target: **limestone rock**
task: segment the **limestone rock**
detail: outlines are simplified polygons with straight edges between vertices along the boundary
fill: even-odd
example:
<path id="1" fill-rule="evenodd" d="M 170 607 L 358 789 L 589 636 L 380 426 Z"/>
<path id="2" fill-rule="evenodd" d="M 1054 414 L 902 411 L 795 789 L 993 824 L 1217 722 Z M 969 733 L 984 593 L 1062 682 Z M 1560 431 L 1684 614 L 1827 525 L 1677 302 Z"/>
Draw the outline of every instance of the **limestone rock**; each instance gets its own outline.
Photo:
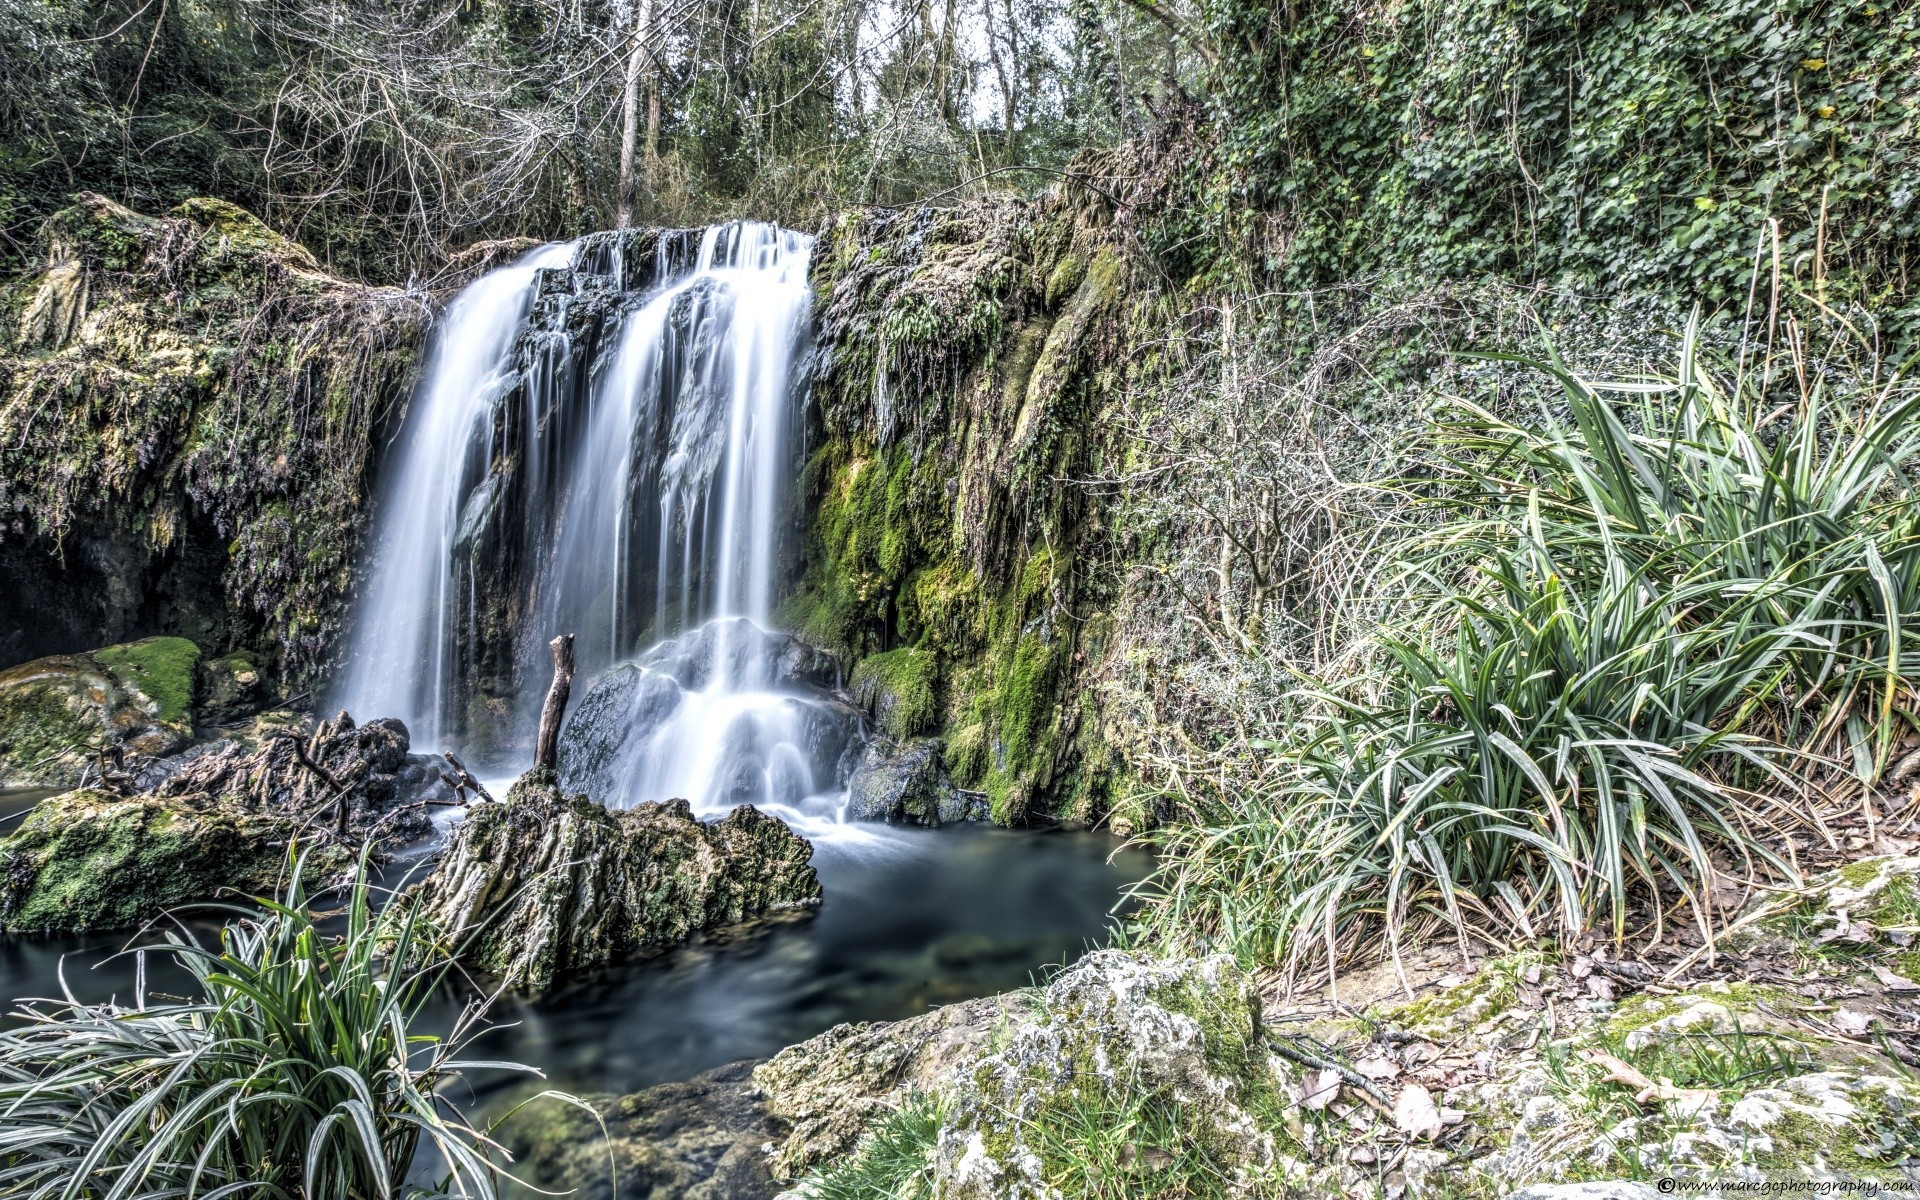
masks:
<path id="1" fill-rule="evenodd" d="M 754 1070 L 753 1082 L 765 1096 L 768 1110 L 790 1129 L 774 1162 L 776 1174 L 791 1178 L 813 1165 L 851 1149 L 871 1120 L 891 1112 L 907 1093 L 931 1089 L 954 1067 L 978 1058 L 1009 1015 L 1029 1008 L 1027 997 L 1013 993 L 951 1005 L 899 1022 L 844 1024 L 782 1052 Z"/>
<path id="2" fill-rule="evenodd" d="M 1510 1193 L 1506 1200 L 1658 1200 L 1659 1194 L 1647 1183 L 1622 1180 L 1608 1180 L 1565 1183 L 1548 1183 L 1532 1185 Z"/>
<path id="3" fill-rule="evenodd" d="M 185 638 L 157 637 L 82 654 L 46 657 L 0 672 L 0 786 L 69 786 L 79 783 L 102 751 L 154 757 L 174 752 L 191 741 L 194 676 L 200 650 Z"/>
<path id="4" fill-rule="evenodd" d="M 280 886 L 299 827 L 283 815 L 223 803 L 203 807 L 150 795 L 126 798 L 95 790 L 77 790 L 49 799 L 33 811 L 14 834 L 0 844 L 0 929 L 17 932 L 63 932 L 132 927 L 183 904 L 274 894 Z M 344 847 L 316 839 L 301 844 L 314 852 L 313 867 L 319 875 L 345 867 L 351 858 Z"/>
<path id="5" fill-rule="evenodd" d="M 777 1193 L 762 1146 L 779 1139 L 782 1130 L 766 1111 L 751 1083 L 752 1062 L 744 1061 L 714 1069 L 686 1081 L 663 1084 L 628 1096 L 592 1098 L 593 1114 L 551 1101 L 531 1108 L 503 1129 L 520 1177 L 540 1188 L 567 1192 L 578 1200 L 766 1200 Z"/>
<path id="6" fill-rule="evenodd" d="M 626 810 L 608 810 L 579 795 L 563 795 L 551 773 L 532 772 L 515 783 L 504 803 L 478 805 L 455 832 L 434 872 L 413 892 L 413 902 L 470 961 L 525 992 L 545 990 L 564 977 L 621 959 L 664 951 L 701 930 L 819 902 L 820 890 L 807 843 L 778 821 L 744 805 L 713 825 L 697 821 L 685 801 L 645 804 Z"/>
<path id="7" fill-rule="evenodd" d="M 1141 1091 L 1164 1096 L 1181 1112 L 1185 1134 L 1223 1159 L 1251 1170 L 1272 1167 L 1275 1146 L 1248 1110 L 1256 1092 L 1276 1086 L 1260 1034 L 1258 992 L 1251 978 L 1228 958 L 1160 961 L 1100 950 L 1064 972 L 1045 988 L 957 1005 L 893 1025 L 843 1026 L 784 1052 L 754 1072 L 770 1111 L 793 1127 L 775 1160 L 775 1175 L 791 1176 L 852 1148 L 870 1119 L 899 1106 L 912 1091 L 938 1095 L 946 1108 L 932 1167 L 934 1193 L 953 1199 L 1049 1195 L 1027 1133 L 1042 1112 L 1072 1103 L 1087 1088 Z"/>

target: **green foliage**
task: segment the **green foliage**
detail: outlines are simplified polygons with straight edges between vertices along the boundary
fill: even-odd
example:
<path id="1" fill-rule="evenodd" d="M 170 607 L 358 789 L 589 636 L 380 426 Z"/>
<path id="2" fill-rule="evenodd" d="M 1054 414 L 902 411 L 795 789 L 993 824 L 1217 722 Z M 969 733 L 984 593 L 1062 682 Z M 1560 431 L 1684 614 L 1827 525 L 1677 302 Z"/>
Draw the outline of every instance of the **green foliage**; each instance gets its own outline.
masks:
<path id="1" fill-rule="evenodd" d="M 497 1172 L 484 1132 L 467 1124 L 445 1087 L 476 1066 L 527 1068 L 460 1061 L 459 1053 L 481 1030 L 471 1010 L 445 1038 L 420 1031 L 420 1014 L 448 964 L 403 905 L 375 912 L 364 860 L 347 897 L 343 932 L 331 937 L 315 922 L 299 862 L 279 902 L 262 900 L 260 913 L 236 908 L 215 949 L 176 931 L 144 953 L 164 953 L 192 975 L 194 996 L 177 1001 L 152 998 L 142 982 L 132 1006 L 65 1001 L 22 1006 L 17 1025 L 0 1035 L 0 1183 L 9 1195 L 45 1200 L 158 1200 L 162 1197 L 494 1197 Z M 440 1156 L 450 1174 L 434 1187 L 406 1179 L 417 1149 L 426 1143 Z"/>
<path id="2" fill-rule="evenodd" d="M 1268 0 L 1208 0 L 1200 6 L 1215 55 L 1208 96 L 1219 141 L 1184 170 L 1183 195 L 1151 233 L 1173 266 L 1220 281 L 1263 280 L 1293 296 L 1300 315 L 1312 318 L 1305 293 L 1376 275 L 1438 280 L 1499 274 L 1562 288 L 1700 295 L 1711 308 L 1740 310 L 1756 259 L 1779 262 L 1796 289 L 1825 304 L 1873 306 L 1902 338 L 1912 339 L 1920 315 L 1911 287 L 1920 161 L 1910 152 L 1920 57 L 1920 17 L 1911 6 L 1807 0 L 1718 0 L 1708 5 L 1610 0 L 1525 0 L 1509 5 L 1426 1 L 1384 8 L 1276 6 Z"/>
<path id="3" fill-rule="evenodd" d="M 1271 750 L 1281 780 L 1209 826 L 1168 830 L 1166 863 L 1149 895 L 1146 923 L 1175 942 L 1207 941 L 1257 959 L 1299 962 L 1316 948 L 1332 956 L 1433 923 L 1576 935 L 1596 923 L 1622 935 L 1630 911 L 1682 906 L 1703 927 L 1717 917 L 1703 884 L 1716 876 L 1715 854 L 1786 875 L 1758 832 L 1792 819 L 1787 799 L 1761 800 L 1744 783 L 1791 794 L 1784 737 L 1810 699 L 1828 705 L 1819 729 L 1851 728 L 1862 774 L 1873 775 L 1868 723 L 1883 728 L 1912 668 L 1900 650 L 1902 626 L 1920 606 L 1914 573 L 1920 526 L 1905 472 L 1914 457 L 1920 396 L 1896 387 L 1856 415 L 1824 405 L 1818 383 L 1782 411 L 1763 367 L 1715 382 L 1689 336 L 1678 376 L 1666 382 L 1598 385 L 1542 362 L 1564 385 L 1567 408 L 1526 427 L 1459 406 L 1443 415 L 1439 443 L 1451 450 L 1438 483 L 1413 481 L 1438 523 L 1400 546 L 1401 568 L 1389 586 L 1413 589 L 1398 626 L 1381 635 L 1378 673 L 1323 694 Z"/>
<path id="4" fill-rule="evenodd" d="M 878 1121 L 850 1156 L 805 1181 L 803 1193 L 817 1200 L 933 1200 L 932 1160 L 945 1112 L 939 1100 L 915 1093 L 901 1108 Z"/>
<path id="5" fill-rule="evenodd" d="M 903 740 L 931 731 L 939 726 L 938 681 L 939 659 L 931 650 L 903 648 L 863 658 L 853 672 L 849 689 L 890 737 Z"/>

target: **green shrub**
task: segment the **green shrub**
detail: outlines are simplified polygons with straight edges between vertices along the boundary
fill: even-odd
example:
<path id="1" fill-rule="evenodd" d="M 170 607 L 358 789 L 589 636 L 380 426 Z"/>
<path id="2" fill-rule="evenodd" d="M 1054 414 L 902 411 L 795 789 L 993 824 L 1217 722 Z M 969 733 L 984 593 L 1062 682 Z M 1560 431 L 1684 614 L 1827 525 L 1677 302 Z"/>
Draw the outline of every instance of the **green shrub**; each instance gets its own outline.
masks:
<path id="1" fill-rule="evenodd" d="M 477 1066 L 528 1070 L 511 1064 L 462 1062 L 457 1055 L 482 1029 L 472 1008 L 445 1038 L 418 1032 L 422 1009 L 450 963 L 400 905 L 375 912 L 363 862 L 350 890 L 341 937 L 325 935 L 310 912 L 298 862 L 281 901 L 260 901 L 260 911 L 236 909 L 214 949 L 178 932 L 145 952 L 167 954 L 192 975 L 196 996 L 180 1001 L 154 999 L 141 984 L 130 1007 L 75 1000 L 21 1006 L 15 1027 L 0 1035 L 0 1193 L 35 1200 L 144 1200 L 237 1197 L 361 1200 L 374 1197 L 495 1197 L 497 1170 L 485 1132 L 470 1125 L 443 1088 Z M 423 1141 L 435 1150 L 450 1172 L 436 1187 L 407 1181 L 408 1171 Z"/>
<path id="2" fill-rule="evenodd" d="M 1438 520 L 1397 549 L 1398 624 L 1381 635 L 1374 673 L 1306 696 L 1305 715 L 1272 745 L 1279 780 L 1202 824 L 1165 831 L 1163 867 L 1144 891 L 1147 932 L 1300 966 L 1311 953 L 1338 959 L 1384 935 L 1394 948 L 1405 930 L 1481 929 L 1498 938 L 1604 927 L 1622 936 L 1631 914 L 1659 919 L 1670 910 L 1707 928 L 1717 920 L 1708 886 L 1720 869 L 1792 874 L 1767 848 L 1779 830 L 1798 821 L 1790 761 L 1841 737 L 1862 776 L 1872 777 L 1914 665 L 1901 633 L 1920 605 L 1920 514 L 1905 475 L 1919 437 L 1920 390 L 1890 384 L 1854 409 L 1829 402 L 1815 372 L 1710 374 L 1690 330 L 1672 381 L 1591 384 L 1554 362 L 1532 364 L 1563 382 L 1567 409 L 1528 427 L 1458 403 L 1442 412 L 1440 477 L 1403 484 Z M 1780 405 L 1780 380 L 1812 380 Z"/>

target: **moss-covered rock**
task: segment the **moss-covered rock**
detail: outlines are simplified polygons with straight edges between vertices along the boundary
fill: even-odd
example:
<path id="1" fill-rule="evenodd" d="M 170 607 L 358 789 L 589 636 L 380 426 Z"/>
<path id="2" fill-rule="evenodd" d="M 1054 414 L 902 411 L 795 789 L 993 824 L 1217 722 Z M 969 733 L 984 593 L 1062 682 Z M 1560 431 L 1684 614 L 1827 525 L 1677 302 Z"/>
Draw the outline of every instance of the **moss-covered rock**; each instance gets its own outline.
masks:
<path id="1" fill-rule="evenodd" d="M 851 655 L 855 693 L 894 738 L 936 733 L 950 741 L 957 780 L 990 796 L 994 819 L 1011 824 L 1045 812 L 1094 820 L 1108 809 L 1125 764 L 1107 752 L 1098 697 L 1079 688 L 1109 644 L 1083 636 L 1111 599 L 1110 582 L 1091 571 L 1112 550 L 1102 500 L 1077 482 L 1124 460 L 1126 440 L 1112 413 L 1133 360 L 1125 350 L 1135 311 L 1135 273 L 1103 200 L 1069 185 L 1035 203 L 987 199 L 953 209 L 851 213 L 830 226 L 814 256 L 819 354 L 814 386 L 819 432 L 802 487 L 811 503 L 803 584 L 782 616 L 806 637 Z"/>
<path id="2" fill-rule="evenodd" d="M 38 806 L 15 833 L 0 843 L 0 929 L 17 932 L 76 931 L 133 927 L 176 906 L 225 898 L 276 894 L 299 826 L 286 816 L 223 804 L 202 806 L 151 796 L 129 798 L 82 789 L 55 797 Z M 308 842 L 317 872 L 337 870 L 349 861 L 346 850 L 316 840 Z"/>
<path id="3" fill-rule="evenodd" d="M 904 648 L 863 658 L 853 673 L 849 690 L 885 734 L 896 739 L 910 739 L 936 728 L 939 722 L 937 699 L 939 661 L 933 651 L 915 648 Z"/>
<path id="4" fill-rule="evenodd" d="M 744 805 L 714 824 L 697 821 L 684 799 L 611 811 L 581 796 L 564 796 L 550 772 L 535 771 L 517 780 L 504 803 L 477 805 L 455 832 L 434 872 L 410 895 L 468 960 L 518 989 L 540 992 L 564 978 L 614 961 L 664 951 L 702 930 L 818 903 L 820 890 L 807 843 L 779 821 Z"/>
<path id="5" fill-rule="evenodd" d="M 1200 1162 L 1217 1187 L 1199 1194 L 1250 1194 L 1260 1179 L 1272 1180 L 1279 1158 L 1268 1124 L 1279 1094 L 1260 1026 L 1258 994 L 1251 979 L 1228 959 L 1157 961 L 1112 951 L 1091 954 L 1041 989 L 958 1005 L 890 1026 L 844 1026 L 784 1052 L 754 1072 L 770 1110 L 793 1127 L 776 1156 L 776 1175 L 796 1173 L 854 1149 L 862 1132 L 919 1093 L 933 1098 L 941 1114 L 925 1168 L 934 1195 L 958 1198 L 1040 1197 L 1082 1193 L 1087 1179 L 1069 1144 L 1097 1133 L 1104 1123 L 1129 1124 L 1136 1153 L 1147 1159 L 1161 1154 L 1153 1121 L 1177 1112 L 1178 1138 L 1189 1161 Z M 1156 1194 L 1154 1161 L 1141 1161 L 1136 1182 L 1141 1194 Z"/>
<path id="6" fill-rule="evenodd" d="M 0 672 L 0 786 L 64 786 L 78 783 L 103 750 L 151 757 L 173 753 L 192 739 L 195 672 L 201 653 L 194 643 L 181 638 L 161 637 L 106 648 L 87 654 L 43 658 Z"/>
<path id="7" fill-rule="evenodd" d="M 541 1188 L 564 1192 L 580 1200 L 771 1200 L 781 1190 L 772 1180 L 763 1146 L 779 1139 L 784 1132 L 768 1113 L 751 1083 L 752 1062 L 732 1063 L 687 1080 L 659 1085 L 627 1096 L 590 1097 L 591 1111 L 551 1102 L 525 1108 L 497 1134 L 514 1156 L 516 1177 Z"/>
<path id="8" fill-rule="evenodd" d="M 370 505 L 370 468 L 401 413 L 432 312 L 429 296 L 335 279 L 319 271 L 311 255 L 232 203 L 191 199 L 163 218 L 139 215 L 99 196 L 83 193 L 45 225 L 45 267 L 0 290 L 0 509 L 9 515 L 0 525 L 0 662 L 17 661 L 76 645 L 100 645 L 154 629 L 181 634 L 214 651 L 254 648 L 268 673 L 306 676 L 323 662 L 341 625 Z"/>
<path id="9" fill-rule="evenodd" d="M 196 696 L 196 717 L 202 723 L 208 725 L 224 725 L 243 720 L 259 711 L 268 698 L 264 670 L 254 655 L 241 651 L 202 661 L 198 673 Z"/>

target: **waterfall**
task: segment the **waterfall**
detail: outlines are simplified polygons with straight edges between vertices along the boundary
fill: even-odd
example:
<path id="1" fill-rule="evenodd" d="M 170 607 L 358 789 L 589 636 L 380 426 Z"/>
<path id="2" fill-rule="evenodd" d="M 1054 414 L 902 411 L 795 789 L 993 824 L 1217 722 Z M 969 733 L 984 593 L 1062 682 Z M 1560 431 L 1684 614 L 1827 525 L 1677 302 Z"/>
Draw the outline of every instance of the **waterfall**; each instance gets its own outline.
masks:
<path id="1" fill-rule="evenodd" d="M 612 805 L 683 796 L 704 813 L 751 801 L 810 825 L 836 816 L 847 766 L 865 735 L 859 714 L 832 695 L 833 662 L 769 627 L 778 589 L 781 520 L 801 452 L 805 391 L 799 370 L 810 338 L 809 238 L 768 224 L 736 223 L 698 231 L 607 234 L 543 248 L 470 284 L 449 308 L 395 452 L 338 699 L 357 715 L 399 715 L 425 744 L 448 745 L 500 766 L 522 760 L 546 674 L 546 640 L 572 631 L 581 673 L 562 746 L 562 782 Z"/>

